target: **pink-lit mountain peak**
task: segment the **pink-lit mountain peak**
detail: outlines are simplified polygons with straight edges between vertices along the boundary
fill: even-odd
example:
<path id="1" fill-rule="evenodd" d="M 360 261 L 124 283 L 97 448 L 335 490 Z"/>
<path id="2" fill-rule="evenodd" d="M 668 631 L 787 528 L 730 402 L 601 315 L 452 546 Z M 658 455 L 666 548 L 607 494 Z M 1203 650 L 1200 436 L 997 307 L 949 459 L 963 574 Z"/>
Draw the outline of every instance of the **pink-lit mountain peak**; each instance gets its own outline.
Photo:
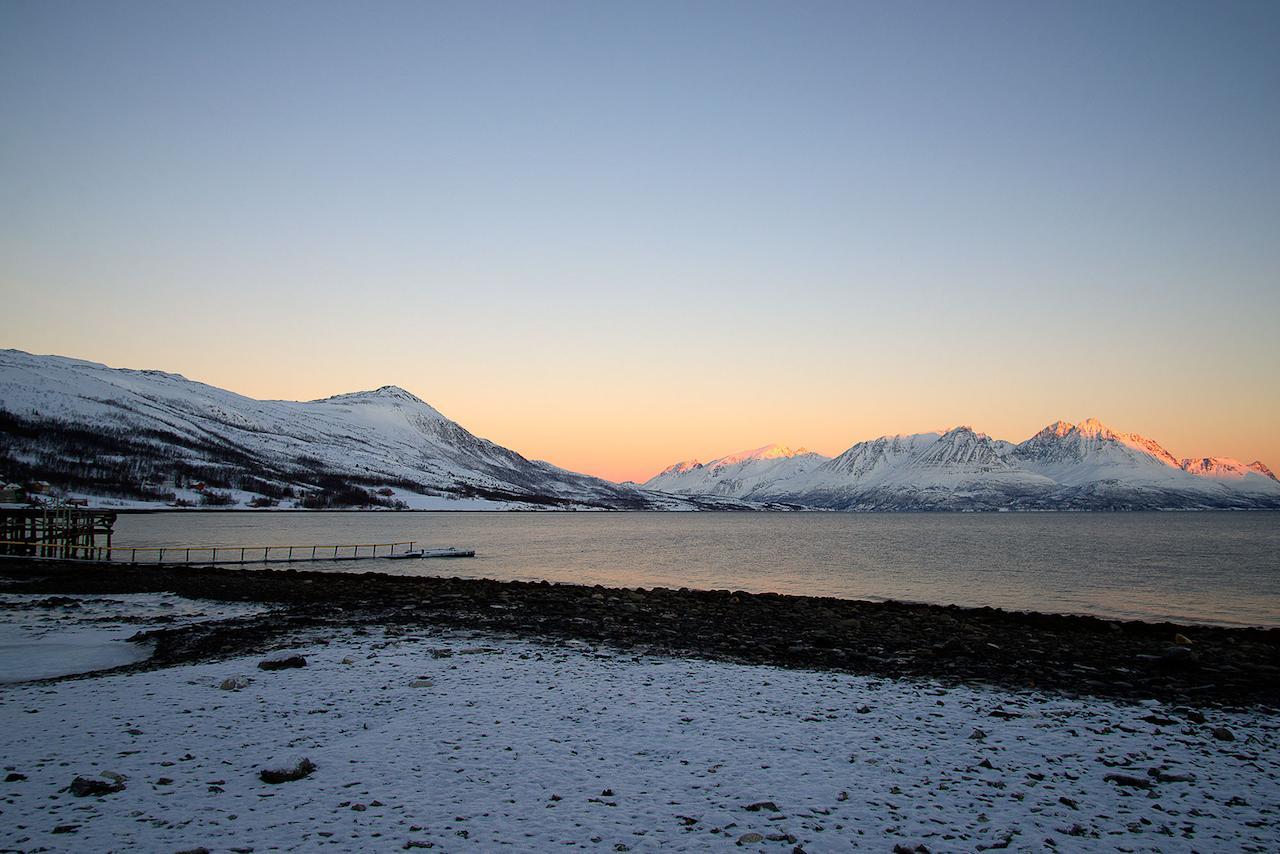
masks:
<path id="1" fill-rule="evenodd" d="M 710 465 L 719 466 L 726 466 L 751 461 L 755 461 L 779 459 L 787 459 L 798 456 L 813 453 L 802 447 L 794 449 L 784 445 L 774 443 L 753 449 L 729 455 L 713 461 Z"/>
<path id="2" fill-rule="evenodd" d="M 1096 418 L 1090 417 L 1076 424 L 1063 421 L 1054 422 L 1032 437 L 1025 445 L 1048 445 L 1064 443 L 1074 444 L 1080 454 L 1111 448 L 1124 448 L 1149 457 L 1170 468 L 1182 468 L 1181 462 L 1156 441 L 1140 434 L 1115 431 Z"/>
<path id="3" fill-rule="evenodd" d="M 1179 461 L 1182 469 L 1197 476 L 1221 480 L 1240 480 L 1252 475 L 1265 477 L 1273 481 L 1277 480 L 1275 474 L 1264 464 L 1258 461 L 1247 464 L 1235 459 L 1226 457 L 1205 457 L 1201 458 L 1189 458 Z"/>
<path id="4" fill-rule="evenodd" d="M 1280 478 L 1267 466 L 1259 460 L 1255 460 L 1248 465 L 1249 469 L 1274 481 L 1280 482 Z"/>

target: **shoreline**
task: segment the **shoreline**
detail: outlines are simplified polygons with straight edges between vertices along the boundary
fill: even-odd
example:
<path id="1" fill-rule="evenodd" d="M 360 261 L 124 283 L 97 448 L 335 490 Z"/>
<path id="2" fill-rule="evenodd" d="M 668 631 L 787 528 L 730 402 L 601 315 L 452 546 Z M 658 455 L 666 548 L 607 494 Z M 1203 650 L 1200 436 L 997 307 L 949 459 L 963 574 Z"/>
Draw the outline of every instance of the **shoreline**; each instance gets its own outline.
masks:
<path id="1" fill-rule="evenodd" d="M 1197 705 L 1276 706 L 1280 692 L 1280 629 L 1218 627 L 1167 622 L 1116 621 L 1102 618 L 896 602 L 878 602 L 720 590 L 606 588 L 552 583 L 263 569 L 112 567 L 13 561 L 0 562 L 5 593 L 84 594 L 173 593 L 187 598 L 271 604 L 277 609 L 263 615 L 143 632 L 140 640 L 155 641 L 155 653 L 145 661 L 110 672 L 130 672 L 211 661 L 268 650 L 301 633 L 392 626 L 483 630 L 551 640 L 575 639 L 658 655 L 838 672 L 890 678 L 914 678 L 1130 700 L 1154 699 Z"/>

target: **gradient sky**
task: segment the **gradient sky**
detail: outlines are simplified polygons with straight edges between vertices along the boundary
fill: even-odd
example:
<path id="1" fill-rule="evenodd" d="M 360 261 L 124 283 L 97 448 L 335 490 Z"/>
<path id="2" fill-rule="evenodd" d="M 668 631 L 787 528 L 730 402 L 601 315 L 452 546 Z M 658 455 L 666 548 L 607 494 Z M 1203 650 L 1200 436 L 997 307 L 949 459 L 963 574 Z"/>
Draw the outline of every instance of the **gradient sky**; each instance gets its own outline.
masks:
<path id="1" fill-rule="evenodd" d="M 835 454 L 859 439 L 964 424 L 1016 441 L 1054 420 L 1090 417 L 1161 440 L 1176 456 L 1226 455 L 1280 464 L 1280 4 L 1215 2 L 929 3 L 237 3 L 0 2 L 0 346 L 171 371 L 257 397 L 308 398 L 393 383 L 413 391 L 478 434 L 559 465 L 616 479 L 644 479 L 675 459 L 712 457 L 777 440 Z"/>

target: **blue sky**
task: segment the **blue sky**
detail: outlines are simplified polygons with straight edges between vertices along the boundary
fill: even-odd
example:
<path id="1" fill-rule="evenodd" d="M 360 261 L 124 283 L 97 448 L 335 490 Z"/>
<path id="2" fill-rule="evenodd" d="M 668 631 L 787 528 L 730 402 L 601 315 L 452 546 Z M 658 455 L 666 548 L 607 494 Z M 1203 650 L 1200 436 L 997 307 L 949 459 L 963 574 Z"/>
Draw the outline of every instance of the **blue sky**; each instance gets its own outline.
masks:
<path id="1" fill-rule="evenodd" d="M 963 423 L 1015 440 L 1054 419 L 1090 416 L 1164 440 L 1177 455 L 1228 454 L 1280 463 L 1280 335 L 1280 6 L 1273 3 L 269 3 L 5 3 L 0 8 L 0 286 L 6 293 L 0 344 L 136 367 L 160 367 L 260 397 L 307 397 L 397 382 L 477 431 L 531 455 L 612 476 L 639 476 L 676 458 L 716 455 L 777 440 L 835 453 L 860 438 Z"/>

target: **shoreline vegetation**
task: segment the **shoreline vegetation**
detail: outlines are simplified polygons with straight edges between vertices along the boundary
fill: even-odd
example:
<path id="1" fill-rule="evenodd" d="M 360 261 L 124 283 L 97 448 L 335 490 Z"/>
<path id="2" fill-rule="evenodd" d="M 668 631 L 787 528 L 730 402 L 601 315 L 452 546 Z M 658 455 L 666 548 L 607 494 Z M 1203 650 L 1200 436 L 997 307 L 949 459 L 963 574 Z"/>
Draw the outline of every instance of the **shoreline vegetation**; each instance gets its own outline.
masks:
<path id="1" fill-rule="evenodd" d="M 377 628 L 405 630 L 424 628 L 477 630 L 534 639 L 578 640 L 646 654 L 838 672 L 877 677 L 934 679 L 945 684 L 985 684 L 1018 691 L 1035 690 L 1122 700 L 1153 700 L 1190 706 L 1224 705 L 1275 706 L 1280 695 L 1280 628 L 1233 628 L 896 602 L 876 602 L 723 590 L 612 588 L 557 583 L 284 570 L 201 567 L 98 566 L 13 559 L 0 562 L 5 592 L 53 597 L 78 594 L 172 593 L 188 598 L 269 604 L 270 612 L 142 632 L 135 639 L 155 644 L 151 658 L 110 672 L 134 672 L 220 660 L 277 649 L 300 636 L 321 636 Z"/>

